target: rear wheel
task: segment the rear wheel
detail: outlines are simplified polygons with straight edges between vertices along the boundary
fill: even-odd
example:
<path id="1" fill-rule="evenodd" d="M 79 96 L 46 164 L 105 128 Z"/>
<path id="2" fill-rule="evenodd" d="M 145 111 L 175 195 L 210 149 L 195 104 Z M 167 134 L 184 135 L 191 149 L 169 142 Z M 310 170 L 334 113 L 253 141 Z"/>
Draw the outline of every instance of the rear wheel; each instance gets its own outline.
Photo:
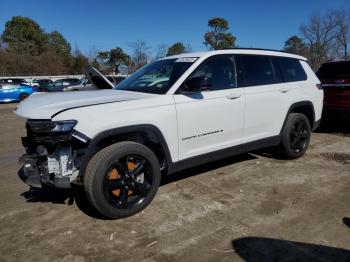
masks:
<path id="1" fill-rule="evenodd" d="M 27 93 L 21 93 L 19 97 L 19 101 L 22 101 L 30 95 Z"/>
<path id="2" fill-rule="evenodd" d="M 148 148 L 141 144 L 133 142 L 120 142 L 107 147 L 98 152 L 90 161 L 87 167 L 84 179 L 84 187 L 88 198 L 92 205 L 103 215 L 111 219 L 121 218 L 130 216 L 144 209 L 153 199 L 158 189 L 160 182 L 160 168 L 158 160 L 154 153 Z"/>
<path id="3" fill-rule="evenodd" d="M 306 151 L 308 147 L 310 141 L 311 133 L 311 129 L 310 124 L 308 118 L 304 114 L 296 113 L 292 113 L 288 115 L 287 120 L 282 132 L 281 142 L 279 146 L 279 152 L 281 156 L 290 159 L 294 159 L 302 156 Z"/>

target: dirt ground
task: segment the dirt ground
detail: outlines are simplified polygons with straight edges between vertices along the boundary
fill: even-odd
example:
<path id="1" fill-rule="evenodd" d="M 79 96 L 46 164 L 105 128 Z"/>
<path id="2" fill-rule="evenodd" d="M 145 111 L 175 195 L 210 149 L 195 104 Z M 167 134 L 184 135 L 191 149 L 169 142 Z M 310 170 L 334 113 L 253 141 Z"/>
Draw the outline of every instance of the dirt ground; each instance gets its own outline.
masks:
<path id="1" fill-rule="evenodd" d="M 158 193 L 151 205 L 142 212 L 130 218 L 114 221 L 104 220 L 88 205 L 80 187 L 70 191 L 55 191 L 31 190 L 17 178 L 17 159 L 23 151 L 19 139 L 24 133 L 24 122 L 12 113 L 16 104 L 0 105 L 0 261 L 272 261 L 350 261 L 350 123 L 342 123 L 337 130 L 325 129 L 324 133 L 313 133 L 310 147 L 305 157 L 292 161 L 277 160 L 261 153 L 246 154 L 195 168 L 164 178 Z"/>

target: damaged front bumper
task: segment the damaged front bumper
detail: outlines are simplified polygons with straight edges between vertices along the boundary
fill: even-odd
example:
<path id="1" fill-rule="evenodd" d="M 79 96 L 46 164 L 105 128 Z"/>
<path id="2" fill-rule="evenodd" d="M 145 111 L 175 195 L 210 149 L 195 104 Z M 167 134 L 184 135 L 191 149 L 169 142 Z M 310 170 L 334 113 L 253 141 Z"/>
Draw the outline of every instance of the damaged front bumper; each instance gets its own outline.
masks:
<path id="1" fill-rule="evenodd" d="M 41 187 L 44 185 L 53 186 L 59 188 L 70 188 L 71 183 L 75 181 L 79 174 L 79 170 L 75 167 L 73 158 L 69 147 L 62 147 L 54 152 L 53 154 L 44 155 L 34 154 L 26 154 L 21 157 L 19 161 L 22 165 L 22 167 L 19 171 L 18 174 L 22 181 L 29 185 L 33 187 Z"/>
<path id="2" fill-rule="evenodd" d="M 76 131 L 68 132 L 64 134 L 47 136 L 40 135 L 36 135 L 28 129 L 28 124 L 27 126 L 27 137 L 22 138 L 22 143 L 26 149 L 26 153 L 19 160 L 21 167 L 18 174 L 22 181 L 33 187 L 41 187 L 44 185 L 60 188 L 70 188 L 72 183 L 79 183 L 79 172 L 81 159 L 84 154 L 88 141 L 83 137 L 76 137 L 79 135 Z"/>

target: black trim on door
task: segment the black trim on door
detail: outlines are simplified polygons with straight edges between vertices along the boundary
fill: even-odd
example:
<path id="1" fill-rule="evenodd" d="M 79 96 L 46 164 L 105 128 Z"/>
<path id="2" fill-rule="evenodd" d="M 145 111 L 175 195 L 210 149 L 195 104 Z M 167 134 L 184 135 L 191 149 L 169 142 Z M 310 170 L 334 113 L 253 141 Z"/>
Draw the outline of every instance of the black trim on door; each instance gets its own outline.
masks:
<path id="1" fill-rule="evenodd" d="M 218 160 L 253 151 L 264 148 L 276 146 L 280 143 L 280 136 L 275 136 L 266 138 L 244 144 L 239 145 L 212 152 L 197 156 L 186 159 L 173 163 L 168 169 L 168 174 L 174 173 L 186 169 L 203 164 L 212 162 Z"/>

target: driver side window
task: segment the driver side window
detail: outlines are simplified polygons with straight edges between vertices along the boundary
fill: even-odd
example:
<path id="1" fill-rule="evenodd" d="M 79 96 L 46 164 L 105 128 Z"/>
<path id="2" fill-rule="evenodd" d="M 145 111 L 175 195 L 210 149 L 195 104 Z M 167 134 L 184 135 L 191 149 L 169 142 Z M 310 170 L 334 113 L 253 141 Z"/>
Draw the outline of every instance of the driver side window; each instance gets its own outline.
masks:
<path id="1" fill-rule="evenodd" d="M 205 83 L 207 83 L 208 91 L 221 90 L 225 89 L 229 89 L 237 87 L 237 83 L 235 71 L 235 63 L 233 55 L 218 55 L 211 57 L 206 60 L 196 68 L 194 72 L 190 75 L 188 79 L 195 78 L 205 79 Z"/>

